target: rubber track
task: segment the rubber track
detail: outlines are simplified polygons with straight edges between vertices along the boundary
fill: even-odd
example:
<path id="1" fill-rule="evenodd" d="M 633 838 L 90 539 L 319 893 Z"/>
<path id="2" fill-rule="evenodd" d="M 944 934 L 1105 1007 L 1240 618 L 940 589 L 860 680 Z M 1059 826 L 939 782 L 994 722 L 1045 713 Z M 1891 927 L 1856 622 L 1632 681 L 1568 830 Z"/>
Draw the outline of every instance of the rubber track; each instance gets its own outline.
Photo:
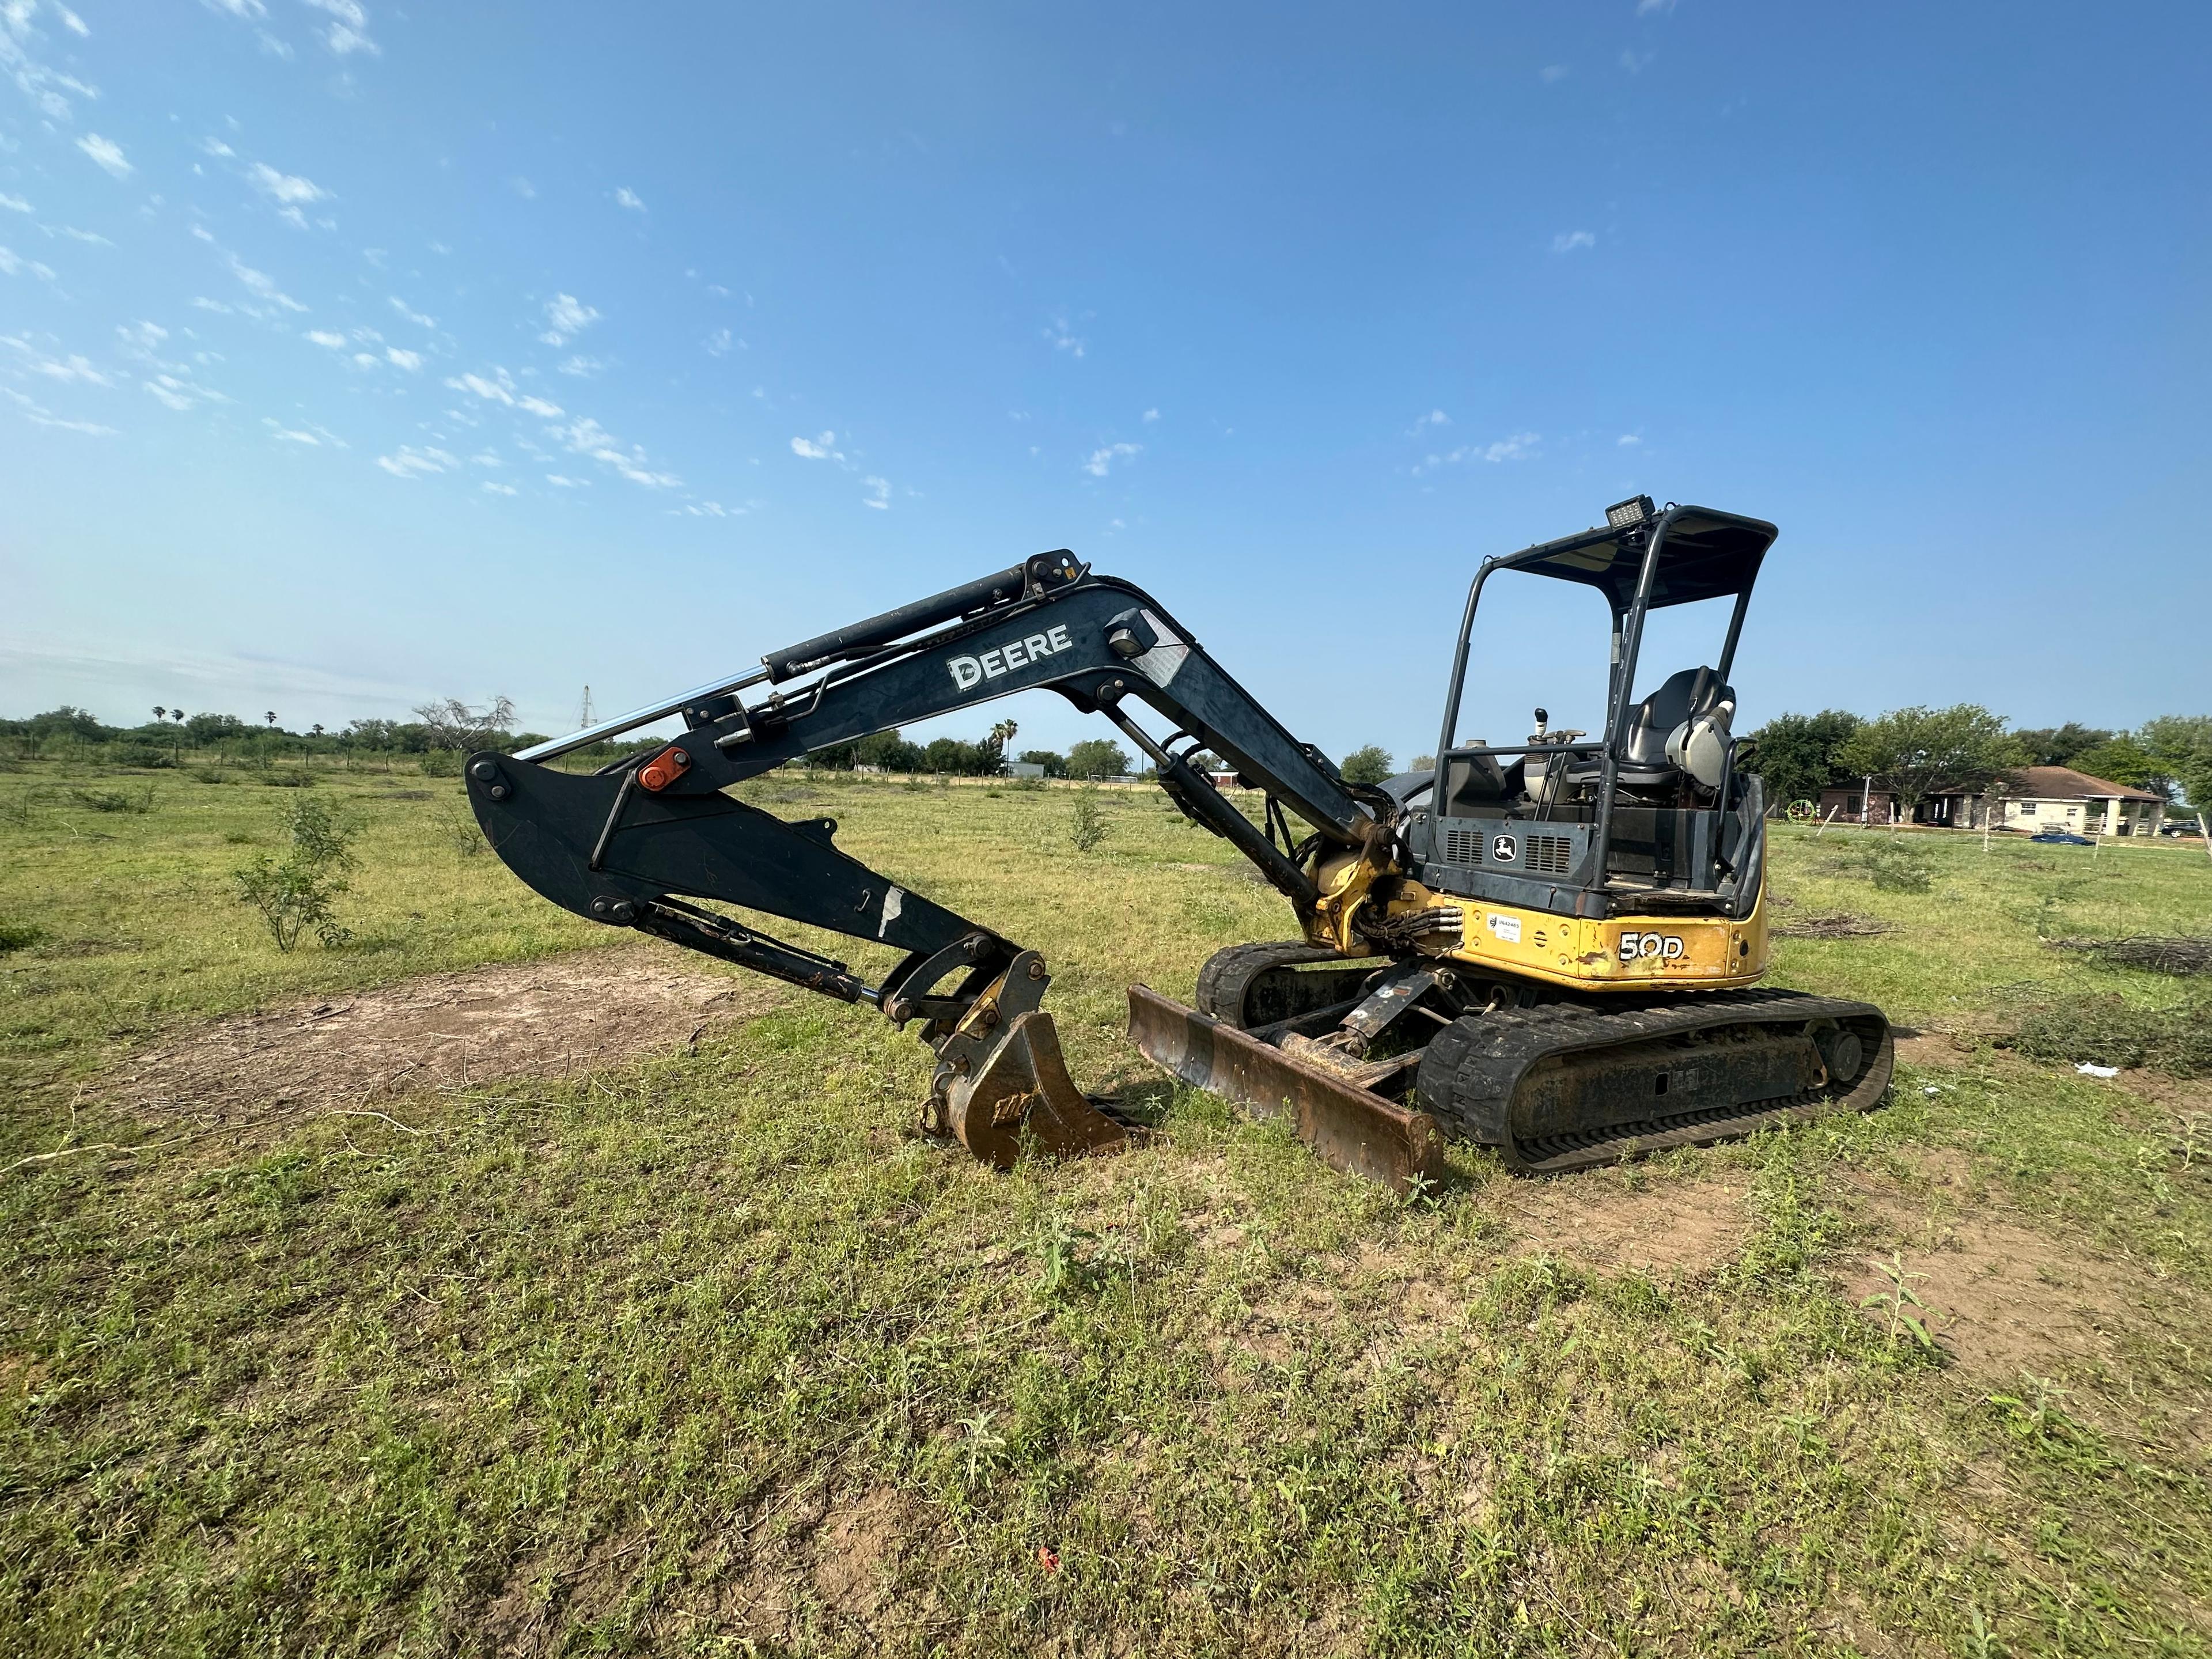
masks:
<path id="1" fill-rule="evenodd" d="M 1837 1111 L 1872 1109 L 1887 1093 L 1894 1062 L 1894 1044 L 1883 1015 L 1871 1005 L 1776 988 L 1754 988 L 1656 1000 L 1627 1006 L 1565 1002 L 1494 1011 L 1460 1019 L 1431 1039 L 1419 1073 L 1419 1104 L 1452 1133 L 1499 1147 L 1509 1166 L 1529 1173 L 1549 1173 L 1610 1163 L 1657 1149 L 1741 1137 L 1763 1128 Z M 1511 1132 L 1510 1103 L 1522 1080 L 1534 1064 L 1552 1055 L 1657 1041 L 1735 1024 L 1794 1024 L 1819 1018 L 1853 1024 L 1875 1040 L 1866 1068 L 1846 1094 L 1824 1089 L 1750 1105 L 1695 1110 L 1576 1133 L 1520 1142 Z"/>
<path id="2" fill-rule="evenodd" d="M 1335 951 L 1298 941 L 1249 943 L 1224 948 L 1207 959 L 1197 979 L 1194 999 L 1196 1008 L 1216 1020 L 1239 1030 L 1245 1029 L 1246 998 L 1254 981 L 1271 969 L 1312 962 L 1341 959 Z"/>

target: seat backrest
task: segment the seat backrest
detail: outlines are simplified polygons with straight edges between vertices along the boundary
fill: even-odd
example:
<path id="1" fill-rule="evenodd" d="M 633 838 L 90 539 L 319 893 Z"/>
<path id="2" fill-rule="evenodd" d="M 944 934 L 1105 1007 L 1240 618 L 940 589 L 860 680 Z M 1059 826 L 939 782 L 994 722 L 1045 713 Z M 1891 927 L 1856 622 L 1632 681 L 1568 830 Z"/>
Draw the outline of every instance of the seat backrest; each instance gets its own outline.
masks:
<path id="1" fill-rule="evenodd" d="M 1454 754 L 1446 757 L 1446 800 L 1443 815 L 1454 817 L 1491 816 L 1494 811 L 1501 812 L 1508 800 L 1506 778 L 1495 757 L 1486 755 L 1470 756 Z"/>
<path id="2" fill-rule="evenodd" d="M 1708 666 L 1680 671 L 1668 677 L 1639 704 L 1631 717 L 1621 760 L 1624 765 L 1648 768 L 1668 767 L 1667 744 L 1671 732 L 1686 722 L 1723 704 L 1734 705 L 1733 690 L 1721 684 L 1717 673 Z"/>

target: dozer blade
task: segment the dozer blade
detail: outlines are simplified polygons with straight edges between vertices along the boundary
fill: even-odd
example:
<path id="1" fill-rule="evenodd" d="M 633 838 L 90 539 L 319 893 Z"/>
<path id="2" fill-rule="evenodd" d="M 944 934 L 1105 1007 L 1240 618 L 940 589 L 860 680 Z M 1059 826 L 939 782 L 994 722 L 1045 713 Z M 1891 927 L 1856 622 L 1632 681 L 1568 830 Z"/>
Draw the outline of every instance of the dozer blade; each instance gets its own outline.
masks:
<path id="1" fill-rule="evenodd" d="M 973 1079 L 957 1081 L 948 1092 L 945 1117 L 953 1133 L 973 1154 L 1002 1170 L 1011 1168 L 1024 1148 L 1049 1158 L 1067 1158 L 1117 1148 L 1127 1142 L 1127 1130 L 1100 1111 L 1074 1085 L 1064 1061 L 1051 1015 L 1033 1008 L 1015 1016 Z"/>
<path id="2" fill-rule="evenodd" d="M 1287 1116 L 1298 1138 L 1333 1169 L 1376 1180 L 1401 1194 L 1442 1182 L 1446 1173 L 1443 1138 L 1433 1119 L 1346 1081 L 1229 1025 L 1133 983 L 1128 989 L 1130 1035 L 1139 1052 L 1188 1084 L 1214 1092 L 1264 1117 Z"/>

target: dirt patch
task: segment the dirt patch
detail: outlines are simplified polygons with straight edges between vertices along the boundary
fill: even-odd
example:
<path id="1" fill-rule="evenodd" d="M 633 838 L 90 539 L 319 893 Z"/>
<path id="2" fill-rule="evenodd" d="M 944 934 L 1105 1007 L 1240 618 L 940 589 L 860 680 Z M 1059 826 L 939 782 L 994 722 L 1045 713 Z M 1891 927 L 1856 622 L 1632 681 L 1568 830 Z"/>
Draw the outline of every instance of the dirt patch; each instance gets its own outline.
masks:
<path id="1" fill-rule="evenodd" d="M 674 967 L 659 953 L 613 949 L 419 978 L 336 999 L 221 1020 L 125 1062 L 108 1078 L 106 1092 L 119 1103 L 145 1113 L 224 1126 L 268 1121 L 342 1107 L 356 1108 L 520 1077 L 563 1077 L 600 1069 L 680 1045 L 719 1024 L 758 1014 L 782 999 L 779 987 Z"/>
<path id="2" fill-rule="evenodd" d="M 816 1589 L 832 1612 L 870 1622 L 882 1609 L 907 1528 L 904 1507 L 895 1489 L 879 1486 L 865 1494 L 853 1506 L 832 1514 L 815 1540 L 812 1576 Z"/>
<path id="3" fill-rule="evenodd" d="M 1750 1224 L 1746 1187 L 1717 1178 L 1647 1182 L 1632 1186 L 1602 1176 L 1573 1178 L 1533 1185 L 1517 1184 L 1503 1196 L 1503 1217 L 1518 1253 L 1549 1255 L 1609 1270 L 1643 1270 L 1665 1276 L 1689 1276 L 1714 1269 L 1737 1254 Z"/>
<path id="4" fill-rule="evenodd" d="M 1844 1292 L 1855 1305 L 1893 1290 L 1885 1264 L 1901 1267 L 1911 1291 L 1928 1305 L 1916 1313 L 1963 1370 L 2001 1381 L 2049 1372 L 2058 1361 L 2109 1360 L 2118 1342 L 2148 1322 L 2136 1294 L 2141 1271 L 2103 1258 L 2082 1241 L 1974 1212 L 1942 1219 L 1905 1194 L 1862 1187 L 1859 1200 L 1875 1222 L 1876 1248 L 1850 1264 L 1843 1274 Z M 1868 1316 L 1887 1324 L 1887 1312 L 1869 1308 Z"/>

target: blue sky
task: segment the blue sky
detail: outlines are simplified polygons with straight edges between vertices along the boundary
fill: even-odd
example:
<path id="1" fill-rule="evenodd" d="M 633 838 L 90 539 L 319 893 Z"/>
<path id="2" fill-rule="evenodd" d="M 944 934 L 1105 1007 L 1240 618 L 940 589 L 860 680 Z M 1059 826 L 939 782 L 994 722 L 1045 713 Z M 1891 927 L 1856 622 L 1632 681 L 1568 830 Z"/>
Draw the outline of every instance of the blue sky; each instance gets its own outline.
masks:
<path id="1" fill-rule="evenodd" d="M 512 695 L 531 726 L 564 729 L 587 682 L 602 712 L 682 690 L 785 643 L 1059 545 L 1149 588 L 1299 734 L 1328 747 L 1430 748 L 1458 605 L 1480 557 L 1580 527 L 1635 490 L 1767 516 L 1782 526 L 1735 675 L 1751 721 L 1784 708 L 1980 700 L 2025 723 L 2123 723 L 2212 705 L 2204 644 L 2212 579 L 2191 506 L 2208 487 L 2207 11 L 2197 6 L 1639 4 L 1310 7 L 394 6 L 371 0 L 0 0 L 0 712 L 76 702 L 119 720 L 159 703 L 335 724 L 443 696 Z M 1591 634 L 1539 606 L 1486 641 L 1473 731 L 1504 741 L 1535 701 L 1580 714 L 1603 673 Z M 1062 745 L 1093 726 L 1049 698 L 1017 703 L 1024 739 Z"/>

